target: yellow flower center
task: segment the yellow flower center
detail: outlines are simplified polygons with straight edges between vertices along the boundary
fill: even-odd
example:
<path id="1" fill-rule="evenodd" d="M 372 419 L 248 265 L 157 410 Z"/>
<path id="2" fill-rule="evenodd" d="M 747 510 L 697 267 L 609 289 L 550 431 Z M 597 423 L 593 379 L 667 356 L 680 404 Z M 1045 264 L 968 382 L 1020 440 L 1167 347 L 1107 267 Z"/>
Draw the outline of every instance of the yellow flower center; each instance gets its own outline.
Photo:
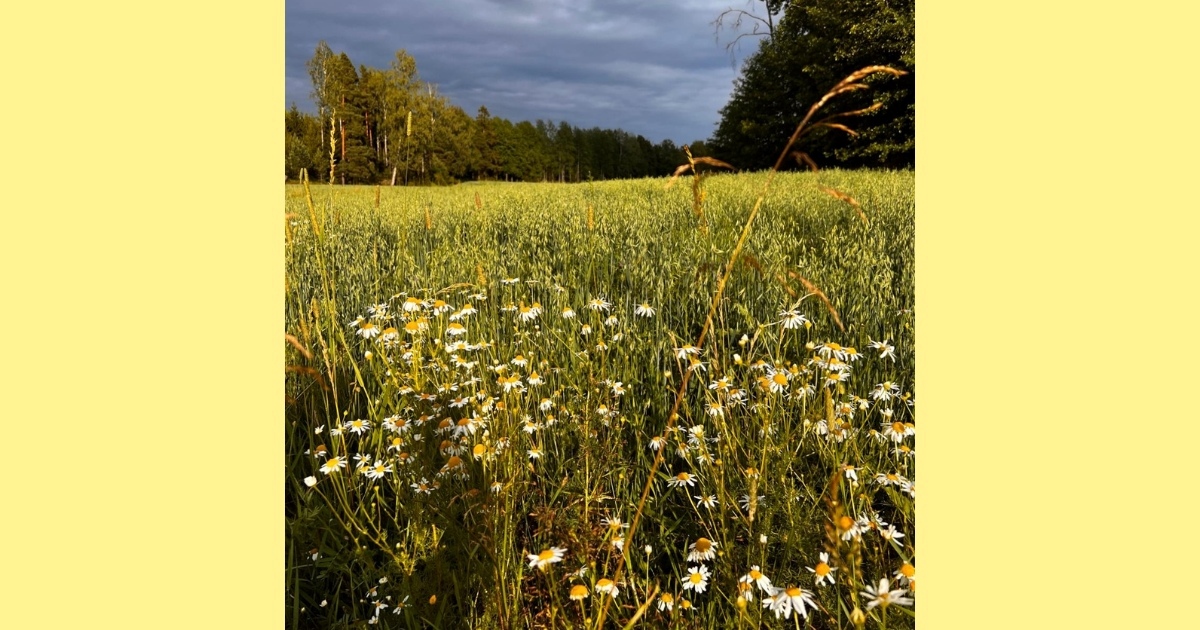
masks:
<path id="1" fill-rule="evenodd" d="M 706 538 L 699 538 L 695 543 L 694 547 L 697 552 L 706 552 L 710 550 L 712 546 L 712 544 L 710 540 Z"/>
<path id="2" fill-rule="evenodd" d="M 588 594 L 587 588 L 581 584 L 575 584 L 571 589 L 570 594 L 570 598 L 574 600 L 580 600 L 586 598 Z"/>
<path id="3" fill-rule="evenodd" d="M 668 593 L 663 593 L 660 598 L 662 602 L 669 604 L 673 603 L 674 599 L 672 595 Z"/>
<path id="4" fill-rule="evenodd" d="M 802 592 L 800 588 L 796 587 L 788 587 L 786 590 L 786 594 L 790 597 L 799 597 Z"/>
<path id="5" fill-rule="evenodd" d="M 613 584 L 612 580 L 605 578 L 598 581 L 596 585 L 597 589 L 610 589 Z"/>
<path id="6" fill-rule="evenodd" d="M 688 481 L 690 479 L 690 475 L 686 472 L 682 472 L 677 475 L 677 480 L 684 482 Z"/>
<path id="7" fill-rule="evenodd" d="M 787 385 L 788 381 L 785 373 L 780 372 L 772 375 L 772 381 L 776 384 L 782 386 Z"/>
<path id="8" fill-rule="evenodd" d="M 892 423 L 892 431 L 895 433 L 903 433 L 905 429 L 903 422 L 896 422 Z"/>
<path id="9" fill-rule="evenodd" d="M 457 468 L 462 465 L 462 459 L 458 456 L 451 456 L 447 462 L 447 467 L 451 469 Z"/>
<path id="10" fill-rule="evenodd" d="M 827 576 L 830 572 L 830 568 L 828 564 L 824 562 L 820 562 L 815 568 L 815 572 L 817 576 L 822 577 Z"/>
<path id="11" fill-rule="evenodd" d="M 841 516 L 838 523 L 840 529 L 844 531 L 851 529 L 854 523 L 854 520 L 848 516 Z"/>
<path id="12" fill-rule="evenodd" d="M 760 580 L 763 574 L 760 571 L 752 569 L 749 573 L 749 575 L 754 581 Z"/>
<path id="13" fill-rule="evenodd" d="M 908 563 L 904 563 L 900 569 L 900 573 L 905 577 L 911 579 L 915 574 L 915 567 Z"/>
<path id="14" fill-rule="evenodd" d="M 551 560 L 555 555 L 552 550 L 545 550 L 539 553 L 539 561 L 545 562 Z"/>
<path id="15" fill-rule="evenodd" d="M 689 579 L 692 584 L 698 584 L 702 582 L 704 578 L 700 572 L 690 574 Z"/>
<path id="16" fill-rule="evenodd" d="M 483 456 L 486 452 L 487 448 L 484 444 L 478 444 L 473 447 L 473 455 L 477 457 Z"/>

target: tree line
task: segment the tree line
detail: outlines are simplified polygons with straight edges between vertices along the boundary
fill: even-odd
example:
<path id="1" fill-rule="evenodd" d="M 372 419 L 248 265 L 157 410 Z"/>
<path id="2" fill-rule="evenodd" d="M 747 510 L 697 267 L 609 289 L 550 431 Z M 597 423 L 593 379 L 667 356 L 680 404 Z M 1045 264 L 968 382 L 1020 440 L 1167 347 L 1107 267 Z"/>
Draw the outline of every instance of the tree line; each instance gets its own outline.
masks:
<path id="1" fill-rule="evenodd" d="M 482 105 L 473 118 L 438 92 L 435 85 L 420 80 L 414 58 L 401 49 L 386 70 L 354 65 L 345 52 L 336 55 L 323 40 L 308 63 L 318 114 L 301 113 L 294 103 L 286 113 L 285 168 L 288 179 L 296 179 L 304 169 L 311 180 L 350 184 L 441 185 L 467 180 L 545 181 L 568 182 L 667 175 L 687 160 L 681 148 L 668 138 L 657 144 L 620 129 L 578 128 L 564 121 L 512 121 L 491 115 Z M 705 154 L 704 141 L 696 141 L 691 148 L 696 155 Z"/>
<path id="2" fill-rule="evenodd" d="M 564 121 L 512 121 L 492 116 L 484 105 L 472 117 L 418 77 L 416 61 L 401 49 L 385 70 L 355 65 L 345 53 L 335 54 L 323 40 L 308 63 L 317 115 L 300 112 L 294 104 L 286 113 L 285 174 L 294 179 L 305 169 L 311 179 L 351 184 L 448 184 L 465 180 L 555 181 L 564 182 L 668 175 L 688 159 L 669 138 L 657 144 L 620 129 L 578 128 Z M 905 76 L 867 79 L 874 89 L 839 96 L 836 111 L 862 110 L 877 100 L 882 107 L 864 116 L 842 120 L 856 135 L 830 129 L 804 138 L 803 151 L 823 167 L 912 168 L 915 164 L 915 0 L 762 0 L 749 10 L 728 9 L 713 22 L 718 29 L 742 30 L 729 44 L 735 46 L 744 38 L 761 38 L 755 51 L 746 59 L 712 138 L 690 143 L 693 156 L 711 155 L 746 171 L 771 167 L 782 145 L 813 103 L 841 79 L 864 66 L 885 65 L 908 72 Z"/>

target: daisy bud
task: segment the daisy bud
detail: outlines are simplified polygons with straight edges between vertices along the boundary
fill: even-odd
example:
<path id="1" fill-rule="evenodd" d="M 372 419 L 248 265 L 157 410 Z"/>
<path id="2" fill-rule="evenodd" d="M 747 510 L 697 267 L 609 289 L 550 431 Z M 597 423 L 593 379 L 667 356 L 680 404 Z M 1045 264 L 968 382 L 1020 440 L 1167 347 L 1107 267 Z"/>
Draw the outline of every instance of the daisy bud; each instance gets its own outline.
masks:
<path id="1" fill-rule="evenodd" d="M 736 600 L 736 604 L 739 611 L 745 611 L 747 604 L 746 600 L 743 596 L 739 595 Z"/>
<path id="2" fill-rule="evenodd" d="M 865 622 L 866 618 L 864 613 L 859 607 L 855 607 L 855 609 L 851 613 L 851 621 L 857 626 L 861 627 Z"/>
<path id="3" fill-rule="evenodd" d="M 307 487 L 312 487 L 316 485 L 317 479 L 313 476 L 309 476 L 304 479 L 304 482 Z"/>
<path id="4" fill-rule="evenodd" d="M 373 353 L 370 351 L 366 351 L 364 357 L 365 355 L 365 359 L 369 361 L 373 358 Z"/>

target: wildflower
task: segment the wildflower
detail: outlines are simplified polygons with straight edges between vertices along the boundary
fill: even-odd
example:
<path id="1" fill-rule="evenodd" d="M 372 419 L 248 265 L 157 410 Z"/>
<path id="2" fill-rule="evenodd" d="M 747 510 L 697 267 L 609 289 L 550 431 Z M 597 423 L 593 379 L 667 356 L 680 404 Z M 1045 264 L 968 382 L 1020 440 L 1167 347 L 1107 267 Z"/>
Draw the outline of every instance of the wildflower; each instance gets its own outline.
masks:
<path id="1" fill-rule="evenodd" d="M 688 547 L 691 550 L 687 557 L 688 561 L 695 562 L 699 562 L 703 560 L 710 560 L 714 559 L 716 555 L 715 550 L 718 544 L 706 538 L 702 537 Z"/>
<path id="2" fill-rule="evenodd" d="M 768 538 L 766 534 L 760 534 L 759 540 L 760 544 L 765 544 L 768 542 Z"/>
<path id="3" fill-rule="evenodd" d="M 369 322 L 365 322 L 360 325 L 360 329 L 356 333 L 366 339 L 370 339 L 379 335 L 380 329 L 372 323 Z"/>
<path id="4" fill-rule="evenodd" d="M 789 587 L 785 589 L 777 589 L 772 597 L 764 598 L 763 607 L 772 609 L 777 619 L 782 614 L 785 619 L 790 618 L 790 614 L 794 611 L 807 620 L 808 608 L 816 609 L 816 605 L 811 592 L 797 587 Z"/>
<path id="5" fill-rule="evenodd" d="M 815 568 L 811 567 L 806 567 L 806 569 L 815 574 L 816 585 L 820 586 L 827 581 L 830 585 L 835 583 L 832 574 L 837 569 L 832 567 L 828 564 L 829 558 L 828 553 L 822 552 L 819 554 L 820 560 Z"/>
<path id="6" fill-rule="evenodd" d="M 683 359 L 691 355 L 696 355 L 699 353 L 699 349 L 689 344 L 684 346 L 676 348 L 674 350 L 677 359 Z"/>
<path id="7" fill-rule="evenodd" d="M 694 590 L 698 593 L 704 592 L 707 588 L 710 571 L 704 564 L 697 567 L 689 567 L 689 574 L 683 582 L 683 590 Z"/>
<path id="8" fill-rule="evenodd" d="M 890 525 L 885 529 L 881 529 L 879 533 L 882 538 L 889 541 L 898 540 L 904 537 L 904 534 L 895 529 L 895 525 Z"/>
<path id="9" fill-rule="evenodd" d="M 894 442 L 899 443 L 907 436 L 911 436 L 915 435 L 915 427 L 911 425 L 896 421 L 898 422 L 886 423 L 883 426 L 883 434 L 888 437 Z"/>
<path id="10" fill-rule="evenodd" d="M 527 307 L 522 303 L 517 310 L 519 319 L 524 322 L 532 321 L 538 316 L 539 310 L 532 307 Z"/>
<path id="11" fill-rule="evenodd" d="M 521 280 L 518 278 L 506 278 L 501 280 L 501 284 L 504 285 L 509 286 L 517 284 Z"/>
<path id="12" fill-rule="evenodd" d="M 660 596 L 658 603 L 658 609 L 661 611 L 669 611 L 673 610 L 675 597 L 672 594 L 663 592 Z"/>
<path id="13" fill-rule="evenodd" d="M 666 442 L 665 438 L 661 436 L 656 436 L 650 440 L 649 444 L 649 448 L 654 451 L 659 451 Z"/>
<path id="14" fill-rule="evenodd" d="M 561 316 L 565 319 L 573 319 L 575 316 L 575 312 L 569 307 L 567 307 L 562 310 Z"/>
<path id="15" fill-rule="evenodd" d="M 610 579 L 606 578 L 602 578 L 595 584 L 595 591 L 608 594 L 615 599 L 619 594 L 619 589 L 615 583 Z"/>
<path id="16" fill-rule="evenodd" d="M 528 457 L 532 460 L 538 459 L 542 457 L 543 452 L 540 446 L 535 446 L 534 448 L 527 451 Z"/>
<path id="17" fill-rule="evenodd" d="M 544 570 L 548 565 L 562 561 L 566 550 L 565 548 L 556 547 L 552 547 L 542 551 L 538 554 L 527 554 L 530 569 L 535 568 Z"/>
<path id="18" fill-rule="evenodd" d="M 860 525 L 851 517 L 844 515 L 838 519 L 837 525 L 838 529 L 841 533 L 841 539 L 844 541 L 860 538 L 862 533 Z"/>
<path id="19" fill-rule="evenodd" d="M 370 429 L 370 423 L 368 420 L 356 419 L 357 420 L 349 421 L 344 425 L 344 429 L 348 430 L 356 434 L 360 434 Z"/>
<path id="20" fill-rule="evenodd" d="M 576 601 L 581 601 L 589 596 L 587 587 L 581 584 L 575 584 L 570 591 L 570 599 Z"/>
<path id="21" fill-rule="evenodd" d="M 604 322 L 605 326 L 613 327 L 618 325 L 619 319 L 614 315 L 610 315 Z"/>
<path id="22" fill-rule="evenodd" d="M 442 300 L 437 299 L 432 302 L 432 311 L 434 315 L 439 315 L 446 312 L 453 310 L 453 307 Z"/>
<path id="23" fill-rule="evenodd" d="M 386 473 L 392 473 L 392 466 L 385 463 L 385 462 L 380 461 L 369 467 L 364 470 L 364 474 L 370 479 L 379 479 L 384 477 Z"/>
<path id="24" fill-rule="evenodd" d="M 751 501 L 751 497 L 748 495 L 742 495 L 739 499 L 739 503 L 742 507 L 742 509 L 748 512 L 750 508 Z M 755 505 L 761 504 L 764 499 L 764 496 L 756 496 L 756 499 L 754 501 Z"/>
<path id="25" fill-rule="evenodd" d="M 697 496 L 693 497 L 697 500 L 697 507 L 705 507 L 709 509 L 712 509 L 718 505 L 718 500 L 715 494 L 708 496 Z"/>
<path id="26" fill-rule="evenodd" d="M 337 470 L 345 468 L 348 464 L 348 462 L 344 458 L 335 456 L 326 461 L 321 467 L 320 471 L 327 475 Z"/>
<path id="27" fill-rule="evenodd" d="M 623 546 L 625 541 L 623 534 L 618 536 L 614 536 L 611 540 L 610 543 L 613 548 L 619 550 L 617 551 L 623 550 Z"/>
<path id="28" fill-rule="evenodd" d="M 769 578 L 762 573 L 759 565 L 753 565 L 747 574 L 739 578 L 739 582 L 749 584 L 757 585 L 760 590 L 770 595 L 772 592 L 773 587 Z"/>
<path id="29" fill-rule="evenodd" d="M 519 376 L 515 375 L 509 377 L 504 377 L 502 376 L 498 378 L 498 383 L 504 388 L 504 392 L 508 392 L 514 388 L 521 389 L 521 382 Z"/>
<path id="30" fill-rule="evenodd" d="M 712 417 L 724 417 L 724 406 L 718 401 L 713 401 L 707 404 L 707 413 Z"/>
<path id="31" fill-rule="evenodd" d="M 414 297 L 408 297 L 401 307 L 406 312 L 418 312 L 422 310 L 423 304 L 420 300 Z"/>
<path id="32" fill-rule="evenodd" d="M 532 372 L 527 380 L 529 385 L 536 386 L 541 384 L 545 382 L 540 376 L 537 372 Z"/>
<path id="33" fill-rule="evenodd" d="M 619 397 L 625 393 L 625 390 L 622 383 L 618 381 L 611 386 L 612 395 L 615 397 Z"/>
<path id="34" fill-rule="evenodd" d="M 465 334 L 468 330 L 463 326 L 455 321 L 447 326 L 446 333 L 451 336 L 457 336 Z"/>
<path id="35" fill-rule="evenodd" d="M 915 568 L 912 564 L 905 562 L 901 566 L 894 574 L 894 577 L 901 583 L 908 583 L 915 580 Z"/>
<path id="36" fill-rule="evenodd" d="M 503 483 L 496 481 L 491 484 L 490 488 L 492 493 L 496 494 L 500 492 L 503 488 Z"/>
<path id="37" fill-rule="evenodd" d="M 781 311 L 779 315 L 783 318 L 781 322 L 784 329 L 795 329 L 804 325 L 808 320 L 798 312 L 794 310 Z"/>
<path id="38" fill-rule="evenodd" d="M 312 487 L 316 485 L 317 481 L 316 476 L 309 476 L 304 479 L 304 484 L 308 487 Z"/>
<path id="39" fill-rule="evenodd" d="M 908 480 L 902 476 L 895 473 L 880 473 L 875 476 L 874 480 L 882 486 L 895 485 L 893 486 L 901 487 L 908 483 Z"/>
<path id="40" fill-rule="evenodd" d="M 764 377 L 768 379 L 767 386 L 772 393 L 781 393 L 786 391 L 790 377 L 790 373 L 786 370 L 773 370 Z"/>
<path id="41" fill-rule="evenodd" d="M 880 342 L 871 340 L 868 346 L 879 351 L 880 353 L 880 358 L 891 358 L 894 363 L 895 361 L 894 351 L 896 349 L 890 344 L 890 340 Z"/>
<path id="42" fill-rule="evenodd" d="M 645 302 L 644 302 L 635 308 L 635 315 L 644 317 L 649 318 L 655 316 L 655 309 Z"/>
<path id="43" fill-rule="evenodd" d="M 591 334 L 592 330 L 590 325 L 584 324 L 580 330 L 580 335 L 586 336 Z"/>
<path id="44" fill-rule="evenodd" d="M 842 467 L 843 470 L 847 479 L 853 481 L 851 482 L 857 483 L 858 479 L 855 465 L 843 464 Z"/>
<path id="45" fill-rule="evenodd" d="M 914 603 L 913 599 L 904 596 L 908 589 L 890 589 L 888 578 L 881 578 L 877 589 L 869 586 L 865 590 L 860 592 L 862 596 L 870 600 L 867 603 L 868 610 L 877 606 L 881 606 L 886 609 L 886 607 L 893 604 L 905 606 L 910 606 Z"/>
<path id="46" fill-rule="evenodd" d="M 593 299 L 588 303 L 588 307 L 593 310 L 599 310 L 608 311 L 611 306 L 603 297 L 598 297 Z"/>
<path id="47" fill-rule="evenodd" d="M 672 487 L 694 486 L 697 477 L 686 472 L 682 472 L 668 480 L 668 485 Z"/>

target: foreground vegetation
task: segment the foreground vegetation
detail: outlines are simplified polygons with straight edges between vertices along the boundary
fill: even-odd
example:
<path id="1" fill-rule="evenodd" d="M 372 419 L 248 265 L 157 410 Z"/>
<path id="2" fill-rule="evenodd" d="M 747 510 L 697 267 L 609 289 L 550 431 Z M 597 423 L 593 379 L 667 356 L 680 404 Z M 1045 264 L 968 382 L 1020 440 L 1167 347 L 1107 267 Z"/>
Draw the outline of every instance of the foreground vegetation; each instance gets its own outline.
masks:
<path id="1" fill-rule="evenodd" d="M 911 627 L 915 573 L 913 514 L 915 479 L 913 383 L 913 173 L 827 171 L 778 176 L 723 287 L 724 272 L 765 175 L 712 175 L 694 188 L 686 177 L 668 189 L 663 179 L 587 184 L 474 184 L 447 189 L 287 187 L 287 611 L 289 627 L 626 627 Z M 722 296 L 705 327 L 715 293 Z"/>

